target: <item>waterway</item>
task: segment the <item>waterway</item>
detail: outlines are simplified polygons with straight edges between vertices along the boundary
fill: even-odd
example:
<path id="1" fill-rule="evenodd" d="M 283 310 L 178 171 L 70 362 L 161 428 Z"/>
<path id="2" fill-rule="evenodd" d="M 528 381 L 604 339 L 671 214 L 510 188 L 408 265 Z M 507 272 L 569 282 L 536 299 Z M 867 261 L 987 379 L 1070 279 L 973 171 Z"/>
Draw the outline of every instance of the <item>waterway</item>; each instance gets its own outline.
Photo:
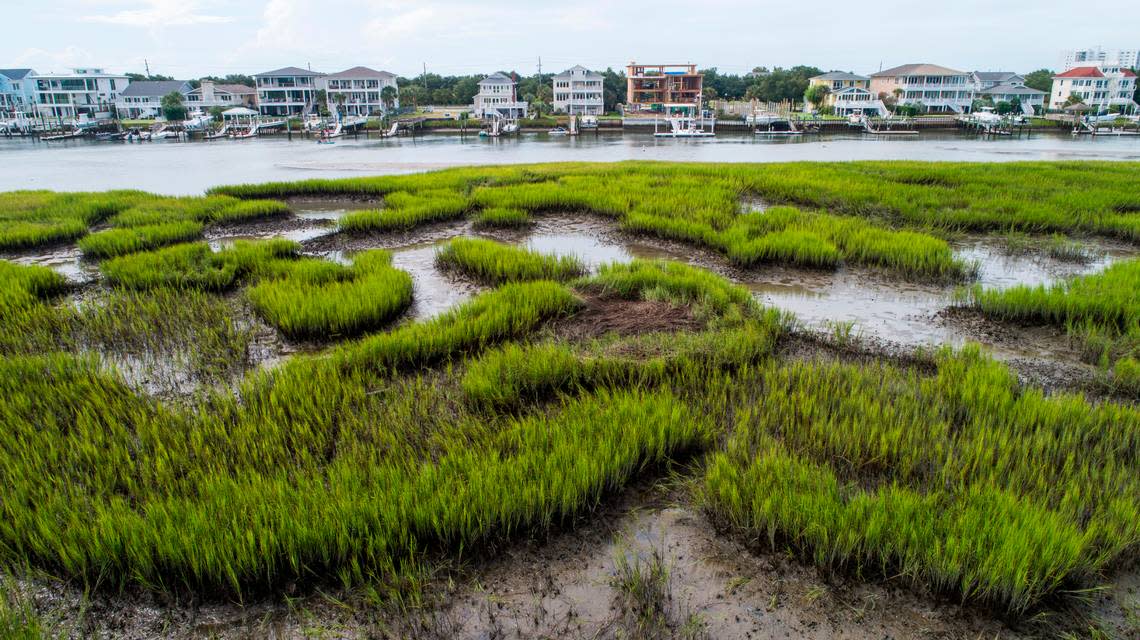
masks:
<path id="1" fill-rule="evenodd" d="M 763 162 L 873 160 L 988 161 L 1049 160 L 1140 160 L 1140 137 L 1075 138 L 1067 133 L 1036 133 L 1029 137 L 988 139 L 952 132 L 925 132 L 918 136 L 876 137 L 855 133 L 776 138 L 724 132 L 712 140 L 655 139 L 651 134 L 608 132 L 574 137 L 552 137 L 540 132 L 498 139 L 442 134 L 390 139 L 340 138 L 332 145 L 320 145 L 296 135 L 291 141 L 282 136 L 254 140 L 120 142 L 70 141 L 45 143 L 29 139 L 0 139 L 0 191 L 21 189 L 92 190 L 127 188 L 177 195 L 198 194 L 213 186 L 224 184 L 403 173 L 456 166 L 574 161 L 664 160 L 714 162 Z"/>

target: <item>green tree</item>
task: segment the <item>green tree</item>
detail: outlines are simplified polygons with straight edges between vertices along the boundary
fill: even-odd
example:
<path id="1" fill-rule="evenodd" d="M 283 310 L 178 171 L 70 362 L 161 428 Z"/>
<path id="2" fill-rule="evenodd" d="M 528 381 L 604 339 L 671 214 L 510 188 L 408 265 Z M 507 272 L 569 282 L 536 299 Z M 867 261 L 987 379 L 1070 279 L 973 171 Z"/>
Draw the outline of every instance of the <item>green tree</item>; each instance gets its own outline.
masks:
<path id="1" fill-rule="evenodd" d="M 392 110 L 398 98 L 398 90 L 394 87 L 389 85 L 383 88 L 380 93 L 381 100 L 386 114 Z"/>
<path id="2" fill-rule="evenodd" d="M 183 96 L 177 91 L 173 91 L 162 97 L 160 105 L 163 115 L 166 120 L 172 122 L 185 120 L 187 115 L 187 110 L 183 102 Z"/>
<path id="3" fill-rule="evenodd" d="M 1055 74 L 1052 70 L 1042 68 L 1024 75 L 1025 82 L 1025 86 L 1045 92 L 1050 93 L 1052 89 L 1052 79 Z"/>
<path id="4" fill-rule="evenodd" d="M 125 76 L 133 82 L 138 81 L 171 81 L 175 78 L 166 75 L 154 74 L 149 75 L 137 73 L 126 73 Z"/>
<path id="5" fill-rule="evenodd" d="M 1083 100 L 1076 94 L 1070 94 L 1063 104 L 1066 107 L 1071 106 L 1077 104 L 1083 104 Z"/>
<path id="6" fill-rule="evenodd" d="M 608 112 L 616 112 L 618 104 L 624 104 L 627 99 L 627 80 L 624 72 L 615 72 L 612 68 L 608 68 L 602 73 L 603 79 L 603 94 L 604 110 Z"/>
<path id="7" fill-rule="evenodd" d="M 766 75 L 755 77 L 752 90 L 744 93 L 761 100 L 773 102 L 802 100 L 809 85 L 809 78 L 823 73 L 819 68 L 801 65 L 787 69 L 777 68 Z"/>
<path id="8" fill-rule="evenodd" d="M 252 76 L 240 74 L 229 74 L 223 77 L 213 76 L 208 76 L 201 79 L 205 80 L 209 80 L 219 84 L 227 84 L 242 85 L 255 88 L 256 84 Z"/>
<path id="9" fill-rule="evenodd" d="M 830 93 L 829 86 L 822 84 L 817 84 L 809 86 L 804 95 L 804 99 L 809 102 L 818 110 L 824 102 Z"/>

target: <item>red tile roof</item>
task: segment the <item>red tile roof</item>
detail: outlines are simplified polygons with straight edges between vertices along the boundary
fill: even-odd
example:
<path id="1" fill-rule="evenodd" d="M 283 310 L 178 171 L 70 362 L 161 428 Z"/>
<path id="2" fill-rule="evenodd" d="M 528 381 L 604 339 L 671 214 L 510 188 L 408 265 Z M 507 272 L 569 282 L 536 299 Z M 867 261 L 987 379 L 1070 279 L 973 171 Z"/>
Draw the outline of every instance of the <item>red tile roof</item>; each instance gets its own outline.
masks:
<path id="1" fill-rule="evenodd" d="M 1056 75 L 1055 78 L 1102 78 L 1106 76 L 1096 67 L 1077 67 Z"/>
<path id="2" fill-rule="evenodd" d="M 1130 70 L 1126 69 L 1122 69 L 1121 72 L 1124 77 L 1137 77 L 1136 73 Z"/>

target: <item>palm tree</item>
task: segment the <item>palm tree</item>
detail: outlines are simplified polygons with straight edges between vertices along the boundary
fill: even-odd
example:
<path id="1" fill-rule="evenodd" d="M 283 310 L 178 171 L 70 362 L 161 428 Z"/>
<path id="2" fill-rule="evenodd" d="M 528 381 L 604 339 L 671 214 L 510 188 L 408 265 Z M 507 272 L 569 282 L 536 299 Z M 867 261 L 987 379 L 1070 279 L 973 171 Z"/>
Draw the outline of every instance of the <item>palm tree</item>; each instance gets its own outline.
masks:
<path id="1" fill-rule="evenodd" d="M 396 88 L 390 85 L 388 85 L 381 90 L 380 95 L 385 110 L 385 114 L 393 109 L 393 107 L 398 97 L 398 92 Z"/>

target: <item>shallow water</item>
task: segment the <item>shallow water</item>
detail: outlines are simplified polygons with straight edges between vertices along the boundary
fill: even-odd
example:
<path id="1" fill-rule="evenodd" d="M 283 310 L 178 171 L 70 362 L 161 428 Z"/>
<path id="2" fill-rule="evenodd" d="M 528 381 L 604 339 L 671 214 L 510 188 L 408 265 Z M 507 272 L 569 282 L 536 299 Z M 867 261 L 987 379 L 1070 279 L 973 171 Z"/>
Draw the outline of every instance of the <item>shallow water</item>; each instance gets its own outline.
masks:
<path id="1" fill-rule="evenodd" d="M 1075 159 L 1140 160 L 1140 138 L 1072 136 L 1068 134 L 1036 133 L 1030 138 L 986 139 L 953 132 L 931 132 L 905 138 L 875 137 L 852 133 L 776 138 L 724 132 L 705 140 L 660 139 L 645 133 L 610 133 L 554 138 L 540 133 L 497 139 L 441 134 L 389 139 L 342 138 L 334 145 L 316 145 L 311 139 L 278 137 L 244 141 L 184 142 L 169 140 L 133 144 L 87 141 L 48 142 L 0 138 L 0 191 L 20 189 L 95 190 L 126 188 L 169 194 L 197 194 L 216 185 L 413 172 L 455 166 L 573 161 L 609 161 L 639 159 L 714 162 L 754 162 L 876 160 L 1010 161 Z"/>

